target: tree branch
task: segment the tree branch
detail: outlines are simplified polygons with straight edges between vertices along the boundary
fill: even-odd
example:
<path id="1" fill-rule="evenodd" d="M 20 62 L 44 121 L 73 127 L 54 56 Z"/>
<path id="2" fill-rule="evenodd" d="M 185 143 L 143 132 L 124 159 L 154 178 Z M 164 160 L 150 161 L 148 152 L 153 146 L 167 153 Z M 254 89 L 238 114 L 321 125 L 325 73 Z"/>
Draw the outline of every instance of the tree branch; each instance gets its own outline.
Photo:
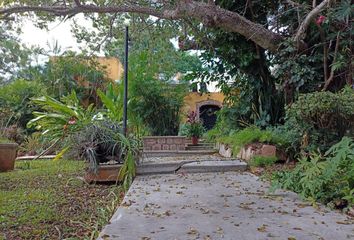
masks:
<path id="1" fill-rule="evenodd" d="M 60 6 L 50 6 L 46 5 L 34 6 L 15 6 L 7 8 L 0 8 L 0 15 L 7 16 L 17 13 L 34 12 L 45 12 L 51 14 L 57 15 L 58 16 L 75 15 L 79 13 L 124 13 L 122 12 L 148 14 L 153 16 L 160 17 L 168 18 L 172 17 L 172 12 L 170 17 L 166 11 L 165 16 L 160 11 L 151 8 L 133 5 L 115 6 L 106 6 L 86 5 L 81 4 L 70 7 L 62 5 Z"/>
<path id="2" fill-rule="evenodd" d="M 327 89 L 332 81 L 333 81 L 334 77 L 334 75 L 335 69 L 333 65 L 336 63 L 337 59 L 337 55 L 339 48 L 340 36 L 340 32 L 338 32 L 336 40 L 336 42 L 334 54 L 334 58 L 333 58 L 331 70 L 330 75 L 328 79 L 325 79 L 325 83 L 323 89 L 322 89 L 323 91 L 327 90 Z"/>
<path id="3" fill-rule="evenodd" d="M 282 38 L 279 34 L 275 33 L 259 24 L 251 21 L 240 15 L 235 12 L 229 11 L 213 4 L 211 4 L 189 0 L 180 0 L 174 8 L 161 8 L 157 9 L 153 7 L 136 5 L 131 4 L 99 6 L 91 4 L 82 4 L 79 0 L 75 0 L 76 4 L 72 6 L 50 6 L 46 5 L 30 6 L 24 6 L 18 5 L 5 8 L 0 8 L 0 19 L 15 13 L 36 12 L 44 12 L 58 16 L 75 15 L 79 13 L 137 13 L 150 15 L 160 18 L 174 20 L 192 18 L 199 21 L 204 25 L 209 27 L 220 28 L 225 31 L 238 33 L 251 40 L 263 48 L 274 52 L 278 49 L 278 45 L 282 39 Z M 80 5 L 77 4 L 79 1 Z"/>
<path id="4" fill-rule="evenodd" d="M 305 32 L 310 24 L 316 16 L 318 14 L 332 1 L 330 0 L 325 0 L 318 5 L 309 12 L 302 23 L 301 24 L 296 33 L 294 38 L 295 42 L 299 42 L 303 40 L 306 36 Z"/>

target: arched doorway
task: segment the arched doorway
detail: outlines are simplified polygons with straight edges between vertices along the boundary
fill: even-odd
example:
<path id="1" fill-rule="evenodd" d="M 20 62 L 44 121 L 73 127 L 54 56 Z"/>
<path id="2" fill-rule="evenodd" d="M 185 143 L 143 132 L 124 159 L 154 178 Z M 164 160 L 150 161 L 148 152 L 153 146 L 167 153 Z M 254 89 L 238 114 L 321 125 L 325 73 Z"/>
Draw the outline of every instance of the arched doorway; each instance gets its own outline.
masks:
<path id="1" fill-rule="evenodd" d="M 208 130 L 212 129 L 215 126 L 217 118 L 216 113 L 218 111 L 221 109 L 222 105 L 220 102 L 213 100 L 206 100 L 208 101 L 204 101 L 197 104 L 197 115 L 200 121 L 201 120 L 202 122 L 204 127 Z"/>

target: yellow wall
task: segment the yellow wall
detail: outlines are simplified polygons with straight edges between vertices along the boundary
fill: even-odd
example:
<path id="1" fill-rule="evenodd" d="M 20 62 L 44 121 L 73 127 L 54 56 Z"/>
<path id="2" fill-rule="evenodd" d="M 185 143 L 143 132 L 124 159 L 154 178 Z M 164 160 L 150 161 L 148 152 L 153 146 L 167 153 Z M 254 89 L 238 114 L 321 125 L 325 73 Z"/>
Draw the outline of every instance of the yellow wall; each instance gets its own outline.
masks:
<path id="1" fill-rule="evenodd" d="M 114 57 L 95 57 L 97 58 L 93 58 L 105 69 L 106 75 L 106 76 L 108 79 L 113 81 L 121 79 L 122 77 L 123 72 L 124 72 L 122 63 L 120 62 L 118 58 Z M 58 57 L 52 57 L 51 56 L 50 61 L 55 61 Z"/>
<path id="2" fill-rule="evenodd" d="M 218 102 L 221 104 L 223 103 L 225 96 L 221 93 L 219 92 L 205 93 L 201 95 L 199 94 L 201 93 L 194 92 L 190 92 L 184 99 L 184 106 L 182 109 L 183 114 L 182 115 L 182 122 L 186 122 L 187 118 L 186 115 L 187 115 L 189 111 L 197 111 L 197 104 L 202 102 L 204 101 L 213 100 Z"/>
<path id="3" fill-rule="evenodd" d="M 95 60 L 102 66 L 104 66 L 107 74 L 107 76 L 110 80 L 115 81 L 113 80 L 118 80 L 122 78 L 123 71 L 123 66 L 119 59 L 114 57 L 99 57 Z"/>

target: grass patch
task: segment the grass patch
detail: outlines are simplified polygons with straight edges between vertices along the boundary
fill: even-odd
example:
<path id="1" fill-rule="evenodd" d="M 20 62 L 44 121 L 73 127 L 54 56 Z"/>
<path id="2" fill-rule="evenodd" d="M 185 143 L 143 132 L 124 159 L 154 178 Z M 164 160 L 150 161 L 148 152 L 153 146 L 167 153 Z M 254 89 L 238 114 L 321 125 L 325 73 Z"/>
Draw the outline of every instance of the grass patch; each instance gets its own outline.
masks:
<path id="1" fill-rule="evenodd" d="M 118 205 L 122 195 L 120 186 L 98 185 L 90 185 L 84 182 L 82 178 L 85 172 L 85 163 L 81 161 L 60 160 L 55 162 L 48 160 L 40 160 L 36 161 L 17 161 L 15 171 L 4 173 L 0 173 L 0 239 L 95 239 L 102 226 L 106 224 Z"/>
<path id="2" fill-rule="evenodd" d="M 255 156 L 250 160 L 249 164 L 254 167 L 263 167 L 270 166 L 276 163 L 277 159 L 278 161 L 277 157 L 273 156 Z"/>

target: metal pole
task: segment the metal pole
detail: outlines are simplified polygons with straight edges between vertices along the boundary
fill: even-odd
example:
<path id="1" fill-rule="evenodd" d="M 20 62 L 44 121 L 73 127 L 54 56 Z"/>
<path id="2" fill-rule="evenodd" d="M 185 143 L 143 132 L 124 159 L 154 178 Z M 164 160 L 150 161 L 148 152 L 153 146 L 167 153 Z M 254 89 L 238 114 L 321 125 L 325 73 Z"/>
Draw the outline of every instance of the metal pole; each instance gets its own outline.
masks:
<path id="1" fill-rule="evenodd" d="M 124 71 L 124 91 L 123 116 L 123 132 L 126 137 L 127 131 L 127 108 L 128 90 L 128 43 L 129 39 L 128 30 L 128 26 L 126 26 L 125 29 L 125 52 Z"/>

